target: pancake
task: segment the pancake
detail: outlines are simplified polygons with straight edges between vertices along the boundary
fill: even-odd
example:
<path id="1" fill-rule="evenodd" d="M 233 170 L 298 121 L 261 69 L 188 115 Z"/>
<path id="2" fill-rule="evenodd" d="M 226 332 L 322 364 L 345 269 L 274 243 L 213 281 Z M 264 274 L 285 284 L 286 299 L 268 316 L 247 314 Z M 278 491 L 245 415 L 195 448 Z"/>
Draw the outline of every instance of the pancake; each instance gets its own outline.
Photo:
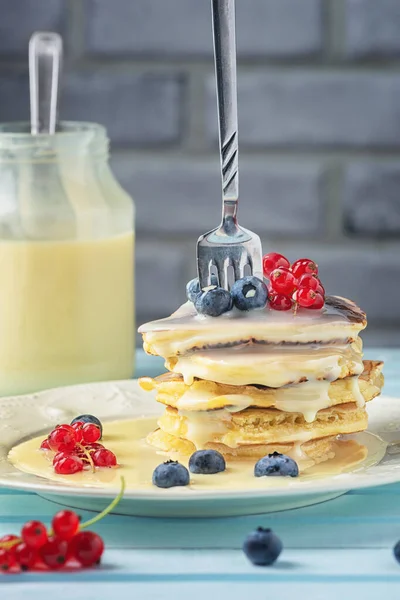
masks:
<path id="1" fill-rule="evenodd" d="M 184 414 L 171 407 L 167 407 L 165 411 L 158 421 L 158 425 L 164 432 L 176 437 L 189 440 L 199 449 L 203 448 L 210 442 L 223 444 L 232 448 L 245 445 L 283 443 L 301 443 L 318 438 L 358 432 L 367 429 L 367 414 L 364 407 L 358 407 L 356 403 L 348 403 L 327 408 L 318 412 L 315 420 L 311 423 L 307 422 L 301 413 L 290 413 L 271 408 L 250 408 L 236 412 L 232 412 L 227 409 L 211 411 L 191 411 Z"/>
<path id="2" fill-rule="evenodd" d="M 156 398 L 158 402 L 184 411 L 221 409 L 230 406 L 241 406 L 266 408 L 273 407 L 281 408 L 282 404 L 282 397 L 292 400 L 298 404 L 303 401 L 309 402 L 315 399 L 317 411 L 320 404 L 320 398 L 328 396 L 326 407 L 334 405 L 357 401 L 357 392 L 355 386 L 359 385 L 359 391 L 366 403 L 379 395 L 383 385 L 382 362 L 363 360 L 364 369 L 360 377 L 349 377 L 332 382 L 320 383 L 309 392 L 303 390 L 306 386 L 302 383 L 298 385 L 277 389 L 260 386 L 236 386 L 217 383 L 205 380 L 195 380 L 191 386 L 186 385 L 181 375 L 173 373 L 167 373 L 154 378 L 144 377 L 139 380 L 140 387 L 147 391 L 155 390 L 157 394 Z M 315 398 L 319 393 L 319 399 Z"/>
<path id="3" fill-rule="evenodd" d="M 166 361 L 166 366 L 170 371 L 182 374 L 185 382 L 190 385 L 196 378 L 209 380 L 223 384 L 232 384 L 238 386 L 253 384 L 257 384 L 275 388 L 311 380 L 326 380 L 331 381 L 353 375 L 359 375 L 363 370 L 362 355 L 358 343 L 343 345 L 305 345 L 295 346 L 291 345 L 266 347 L 258 345 L 238 346 L 227 349 L 218 349 L 192 352 L 183 356 L 173 357 Z"/>
<path id="4" fill-rule="evenodd" d="M 272 344 L 336 343 L 343 344 L 354 342 L 358 337 L 359 332 L 367 326 L 366 315 L 359 307 L 349 300 L 339 297 L 331 296 L 326 298 L 325 306 L 318 312 L 300 308 L 297 313 L 276 311 L 268 308 L 244 312 L 234 309 L 216 318 L 199 315 L 191 302 L 185 303 L 170 317 L 144 324 L 138 329 L 143 336 L 144 348 L 147 353 L 169 358 L 182 355 L 190 351 L 223 348 L 251 343 L 267 345 Z"/>
<path id="5" fill-rule="evenodd" d="M 275 451 L 291 456 L 298 459 L 299 455 L 303 458 L 310 459 L 316 464 L 330 459 L 334 457 L 334 448 L 337 438 L 333 436 L 308 441 L 300 445 L 292 443 L 257 444 L 241 446 L 233 448 L 220 443 L 207 443 L 205 448 L 217 450 L 228 459 L 253 459 L 255 460 Z M 170 454 L 191 455 L 196 449 L 193 443 L 189 441 L 164 432 L 160 429 L 158 429 L 147 436 L 147 442 L 161 451 Z"/>

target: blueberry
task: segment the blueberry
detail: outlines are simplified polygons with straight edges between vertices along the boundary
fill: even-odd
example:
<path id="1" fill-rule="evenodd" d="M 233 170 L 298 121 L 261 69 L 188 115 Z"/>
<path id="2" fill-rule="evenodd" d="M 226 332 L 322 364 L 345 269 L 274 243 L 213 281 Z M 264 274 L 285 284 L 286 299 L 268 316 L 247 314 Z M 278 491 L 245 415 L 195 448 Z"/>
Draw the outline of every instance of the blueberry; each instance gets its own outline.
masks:
<path id="1" fill-rule="evenodd" d="M 201 450 L 197 451 L 190 457 L 189 464 L 189 469 L 192 473 L 199 474 L 213 474 L 221 472 L 226 469 L 226 464 L 223 455 L 217 451 L 208 449 L 206 450 Z"/>
<path id="2" fill-rule="evenodd" d="M 254 474 L 256 477 L 269 476 L 284 476 L 297 477 L 299 474 L 298 465 L 291 457 L 275 452 L 260 459 L 256 464 L 254 470 Z"/>
<path id="3" fill-rule="evenodd" d="M 245 311 L 258 308 L 264 308 L 268 299 L 268 290 L 266 284 L 259 278 L 252 276 L 247 276 L 235 282 L 231 289 L 231 293 L 234 304 L 239 310 Z"/>
<path id="4" fill-rule="evenodd" d="M 200 288 L 199 279 L 195 278 L 187 283 L 186 287 L 186 291 L 187 299 L 194 303 L 197 297 L 201 292 Z M 211 277 L 211 285 L 218 286 L 218 279 L 216 275 L 212 274 Z"/>
<path id="5" fill-rule="evenodd" d="M 255 565 L 266 566 L 273 564 L 280 554 L 283 548 L 283 545 L 281 541 L 271 529 L 266 529 L 259 527 L 248 535 L 243 545 L 243 550 L 248 559 Z"/>
<path id="6" fill-rule="evenodd" d="M 222 288 L 216 287 L 205 291 L 197 296 L 195 303 L 196 310 L 201 314 L 210 315 L 208 316 L 216 317 L 232 309 L 232 298 L 229 292 Z"/>
<path id="7" fill-rule="evenodd" d="M 71 421 L 72 426 L 75 422 L 80 421 L 84 423 L 92 423 L 99 427 L 101 434 L 101 438 L 103 434 L 103 427 L 101 421 L 96 417 L 92 415 L 88 414 L 78 416 Z"/>
<path id="8" fill-rule="evenodd" d="M 158 487 L 163 488 L 167 488 L 179 486 L 184 486 L 188 485 L 190 480 L 189 473 L 186 467 L 176 461 L 171 461 L 171 460 L 157 466 L 153 472 L 152 483 Z"/>
<path id="9" fill-rule="evenodd" d="M 396 560 L 400 563 L 400 541 L 398 542 L 397 542 L 393 549 L 393 552 Z"/>

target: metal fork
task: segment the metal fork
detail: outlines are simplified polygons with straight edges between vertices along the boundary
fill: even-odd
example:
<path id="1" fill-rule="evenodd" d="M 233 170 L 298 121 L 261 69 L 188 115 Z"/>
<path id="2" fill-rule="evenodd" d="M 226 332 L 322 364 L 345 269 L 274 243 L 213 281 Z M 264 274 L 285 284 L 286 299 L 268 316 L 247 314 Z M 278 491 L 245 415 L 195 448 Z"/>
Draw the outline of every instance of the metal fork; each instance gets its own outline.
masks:
<path id="1" fill-rule="evenodd" d="M 211 284 L 211 274 L 217 274 L 220 286 L 228 290 L 235 281 L 246 275 L 252 274 L 262 279 L 262 252 L 260 237 L 249 230 L 239 227 L 237 219 L 238 191 L 238 139 L 236 75 L 235 8 L 235 0 L 211 0 L 214 44 L 214 52 L 218 110 L 220 155 L 222 179 L 222 222 L 218 227 L 199 237 L 197 245 L 197 260 L 198 274 L 201 290 Z"/>

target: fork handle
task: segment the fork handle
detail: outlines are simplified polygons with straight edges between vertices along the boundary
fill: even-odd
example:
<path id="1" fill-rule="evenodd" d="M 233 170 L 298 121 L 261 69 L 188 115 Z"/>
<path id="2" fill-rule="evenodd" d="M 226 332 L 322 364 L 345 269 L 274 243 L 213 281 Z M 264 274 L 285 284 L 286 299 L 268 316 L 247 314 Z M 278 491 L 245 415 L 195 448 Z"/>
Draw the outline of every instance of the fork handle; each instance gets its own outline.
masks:
<path id="1" fill-rule="evenodd" d="M 236 218 L 238 198 L 238 126 L 237 107 L 236 62 L 235 19 L 235 0 L 212 0 L 212 14 L 216 81 L 218 112 L 220 153 L 222 180 L 222 197 L 223 201 L 222 218 L 223 224 L 228 217 L 232 224 L 232 218 L 236 223 Z"/>

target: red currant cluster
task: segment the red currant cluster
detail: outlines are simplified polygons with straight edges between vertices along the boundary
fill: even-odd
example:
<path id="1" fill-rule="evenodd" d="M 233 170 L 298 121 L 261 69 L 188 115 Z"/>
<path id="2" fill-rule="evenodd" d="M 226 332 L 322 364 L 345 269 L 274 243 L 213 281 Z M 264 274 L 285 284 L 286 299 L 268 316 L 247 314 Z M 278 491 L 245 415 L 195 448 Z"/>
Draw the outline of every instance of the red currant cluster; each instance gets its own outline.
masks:
<path id="1" fill-rule="evenodd" d="M 314 261 L 305 258 L 297 260 L 291 265 L 287 258 L 280 254 L 272 252 L 263 257 L 263 269 L 264 275 L 270 282 L 268 287 L 269 293 L 269 306 L 275 310 L 286 311 L 292 308 L 296 309 L 298 306 L 315 310 L 320 309 L 324 306 L 325 298 L 325 291 L 318 277 L 318 266 Z"/>
<path id="2" fill-rule="evenodd" d="M 92 423 L 85 423 L 81 421 L 76 421 L 72 425 L 64 424 L 58 425 L 41 444 L 40 449 L 42 450 L 55 452 L 53 459 L 53 465 L 54 469 L 57 474 L 67 475 L 76 473 L 91 467 L 93 471 L 97 467 L 118 467 L 117 459 L 114 453 L 98 442 L 101 436 L 101 432 L 99 427 Z"/>
<path id="3" fill-rule="evenodd" d="M 94 532 L 82 530 L 85 525 L 80 526 L 80 518 L 75 512 L 68 510 L 62 510 L 55 515 L 52 521 L 52 529 L 48 531 L 43 523 L 36 520 L 28 521 L 22 528 L 20 536 L 10 534 L 0 538 L 0 570 L 4 573 L 14 573 L 30 570 L 56 570 L 65 567 L 90 567 L 99 563 L 104 550 L 104 543 L 101 537 Z"/>

